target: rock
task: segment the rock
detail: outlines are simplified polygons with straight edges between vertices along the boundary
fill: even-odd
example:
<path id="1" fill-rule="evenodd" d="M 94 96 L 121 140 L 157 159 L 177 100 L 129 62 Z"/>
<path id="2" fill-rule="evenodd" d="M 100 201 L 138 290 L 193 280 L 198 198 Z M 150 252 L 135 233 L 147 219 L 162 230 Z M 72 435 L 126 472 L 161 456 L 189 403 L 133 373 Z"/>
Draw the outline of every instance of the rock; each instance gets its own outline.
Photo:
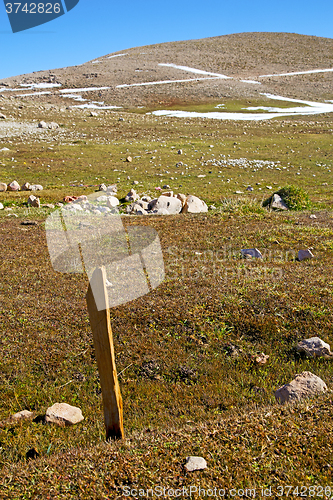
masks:
<path id="1" fill-rule="evenodd" d="M 65 196 L 63 199 L 64 202 L 66 203 L 70 203 L 76 200 L 79 197 L 73 196 Z"/>
<path id="2" fill-rule="evenodd" d="M 235 191 L 235 194 L 243 194 L 243 191 Z"/>
<path id="3" fill-rule="evenodd" d="M 140 201 L 146 202 L 149 203 L 152 199 L 151 197 L 146 195 L 147 196 L 143 196 Z"/>
<path id="4" fill-rule="evenodd" d="M 0 150 L 0 151 L 4 152 L 5 151 L 10 151 L 10 149 L 5 147 L 1 149 Z"/>
<path id="5" fill-rule="evenodd" d="M 26 420 L 30 420 L 33 418 L 34 414 L 34 413 L 27 410 L 23 410 L 12 415 L 5 421 L 8 423 L 18 423 L 19 421 Z"/>
<path id="6" fill-rule="evenodd" d="M 260 365 L 265 365 L 267 362 L 269 358 L 269 355 L 263 354 L 265 353 L 260 353 L 260 354 L 252 356 L 252 359 L 255 364 Z"/>
<path id="7" fill-rule="evenodd" d="M 186 197 L 187 199 L 186 195 L 179 193 L 175 196 L 181 201 L 182 205 L 182 207 L 184 207 L 186 202 Z"/>
<path id="8" fill-rule="evenodd" d="M 181 155 L 182 153 L 183 155 L 183 152 L 180 148 L 180 151 L 179 149 L 177 153 Z"/>
<path id="9" fill-rule="evenodd" d="M 7 187 L 9 191 L 19 191 L 20 189 L 20 185 L 16 182 L 18 181 L 14 181 L 10 183 Z"/>
<path id="10" fill-rule="evenodd" d="M 114 208 L 119 205 L 119 200 L 114 196 L 108 196 L 107 199 L 107 207 L 111 209 Z"/>
<path id="11" fill-rule="evenodd" d="M 135 180 L 133 181 L 133 185 L 138 185 L 139 183 L 139 181 Z"/>
<path id="12" fill-rule="evenodd" d="M 126 159 L 127 162 L 132 162 L 132 157 L 130 156 L 129 155 Z"/>
<path id="13" fill-rule="evenodd" d="M 138 215 L 148 215 L 148 212 L 137 202 L 135 202 L 126 208 L 126 212 L 129 214 Z"/>
<path id="14" fill-rule="evenodd" d="M 96 198 L 96 202 L 107 202 L 108 197 L 105 195 L 101 195 L 103 196 L 100 196 Z"/>
<path id="15" fill-rule="evenodd" d="M 208 210 L 216 210 L 216 207 L 214 205 L 210 205 L 208 208 Z"/>
<path id="16" fill-rule="evenodd" d="M 242 249 L 241 252 L 242 255 L 245 259 L 248 255 L 249 256 L 252 258 L 261 258 L 263 257 L 260 251 L 256 248 L 252 249 Z"/>
<path id="17" fill-rule="evenodd" d="M 106 188 L 105 184 L 101 184 L 100 186 L 99 184 L 99 191 L 107 191 L 107 186 Z"/>
<path id="18" fill-rule="evenodd" d="M 7 184 L 3 183 L 0 183 L 0 192 L 4 192 L 7 191 Z"/>
<path id="19" fill-rule="evenodd" d="M 67 426 L 76 424 L 82 421 L 84 418 L 82 414 L 81 409 L 70 405 L 66 403 L 56 403 L 52 406 L 47 409 L 45 417 L 45 421 L 50 423 L 54 423 L 60 426 Z"/>
<path id="20" fill-rule="evenodd" d="M 330 350 L 330 345 L 321 340 L 319 337 L 310 337 L 312 338 L 302 340 L 297 344 L 296 349 L 299 352 L 304 352 L 307 356 L 312 357 L 323 357 L 329 360 L 333 355 L 333 354 Z"/>
<path id="21" fill-rule="evenodd" d="M 300 400 L 304 398 L 313 396 L 317 394 L 325 392 L 327 389 L 325 382 L 319 377 L 307 371 L 305 371 L 300 374 L 296 375 L 294 379 L 288 384 L 286 384 L 278 389 L 275 393 L 275 397 L 278 402 L 282 404 L 286 402 L 295 402 Z"/>
<path id="22" fill-rule="evenodd" d="M 109 185 L 106 190 L 107 190 L 108 193 L 117 193 L 117 185 L 115 184 L 111 185 Z"/>
<path id="23" fill-rule="evenodd" d="M 207 463 L 205 459 L 201 457 L 191 456 L 190 457 L 186 457 L 186 460 L 185 467 L 188 472 L 190 472 L 198 470 L 202 470 L 207 468 Z"/>
<path id="24" fill-rule="evenodd" d="M 59 128 L 59 125 L 55 122 L 51 122 L 48 126 L 49 129 L 54 130 Z"/>
<path id="25" fill-rule="evenodd" d="M 4 208 L 3 204 L 1 202 L 0 204 L 0 210 L 3 210 Z"/>
<path id="26" fill-rule="evenodd" d="M 36 226 L 39 224 L 35 221 L 25 220 L 26 221 L 22 221 L 21 224 L 21 225 Z"/>
<path id="27" fill-rule="evenodd" d="M 255 189 L 251 186 L 249 186 L 246 188 L 246 190 L 251 192 Z"/>
<path id="28" fill-rule="evenodd" d="M 199 199 L 198 197 L 190 195 L 191 196 L 187 196 L 185 203 L 182 210 L 182 213 L 198 213 L 207 212 L 208 208 L 205 202 Z"/>
<path id="29" fill-rule="evenodd" d="M 167 192 L 163 192 L 162 195 L 165 196 L 172 197 L 174 196 L 173 191 L 165 191 Z"/>
<path id="30" fill-rule="evenodd" d="M 6 119 L 6 116 L 4 114 L 0 114 L 0 119 Z"/>
<path id="31" fill-rule="evenodd" d="M 165 208 L 160 208 L 156 210 L 154 210 L 150 213 L 153 213 L 155 215 L 170 215 L 170 212 Z"/>
<path id="32" fill-rule="evenodd" d="M 43 190 L 43 186 L 38 184 L 33 184 L 35 185 L 31 185 L 30 188 L 31 191 L 36 191 Z"/>
<path id="33" fill-rule="evenodd" d="M 125 197 L 125 201 L 127 202 L 131 201 L 135 201 L 139 199 L 139 197 L 134 189 L 132 188 L 129 192 Z"/>
<path id="34" fill-rule="evenodd" d="M 25 182 L 21 188 L 22 191 L 30 191 L 31 189 L 31 185 L 27 182 Z"/>
<path id="35" fill-rule="evenodd" d="M 306 249 L 308 250 L 299 250 L 298 253 L 298 257 L 297 257 L 299 261 L 310 259 L 314 257 L 310 249 Z"/>
<path id="36" fill-rule="evenodd" d="M 270 208 L 272 209 L 279 210 L 288 210 L 288 207 L 282 198 L 276 192 L 272 197 L 270 204 Z"/>
<path id="37" fill-rule="evenodd" d="M 182 208 L 182 206 L 181 202 L 178 198 L 174 197 L 165 196 L 161 195 L 160 197 L 155 199 L 150 202 L 148 206 L 149 210 L 156 212 L 163 209 L 163 210 L 167 210 L 169 214 L 179 214 Z"/>
<path id="38" fill-rule="evenodd" d="M 93 111 L 91 111 L 90 116 L 91 117 L 97 117 L 98 115 L 99 114 Z"/>
<path id="39" fill-rule="evenodd" d="M 54 204 L 41 204 L 41 208 L 55 209 L 53 208 L 55 208 Z"/>
<path id="40" fill-rule="evenodd" d="M 27 201 L 28 206 L 34 207 L 35 208 L 39 208 L 40 206 L 40 199 L 34 196 L 35 195 L 30 195 Z"/>
<path id="41" fill-rule="evenodd" d="M 38 128 L 40 128 L 44 129 L 48 128 L 47 123 L 44 121 L 42 121 L 38 123 Z"/>
<path id="42" fill-rule="evenodd" d="M 315 214 L 311 214 L 310 217 L 310 219 L 317 219 L 317 216 Z"/>
<path id="43" fill-rule="evenodd" d="M 170 189 L 170 186 L 166 184 L 167 185 L 163 185 L 162 188 L 165 189 Z"/>

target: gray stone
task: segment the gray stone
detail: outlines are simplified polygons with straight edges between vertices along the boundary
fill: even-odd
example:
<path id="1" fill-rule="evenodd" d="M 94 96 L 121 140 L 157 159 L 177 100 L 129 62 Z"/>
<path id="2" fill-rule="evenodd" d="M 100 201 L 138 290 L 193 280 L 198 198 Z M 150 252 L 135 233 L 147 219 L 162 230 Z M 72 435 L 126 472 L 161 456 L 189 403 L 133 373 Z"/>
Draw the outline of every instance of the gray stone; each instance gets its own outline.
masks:
<path id="1" fill-rule="evenodd" d="M 127 202 L 131 201 L 135 201 L 139 199 L 139 197 L 134 189 L 132 188 L 129 192 L 125 197 L 125 201 Z"/>
<path id="2" fill-rule="evenodd" d="M 4 192 L 7 191 L 7 184 L 5 183 L 0 183 L 0 192 Z"/>
<path id="3" fill-rule="evenodd" d="M 8 420 L 13 423 L 16 423 L 23 420 L 30 420 L 33 418 L 34 414 L 34 413 L 27 410 L 23 410 L 21 411 L 16 413 L 10 416 Z"/>
<path id="4" fill-rule="evenodd" d="M 25 182 L 21 188 L 22 191 L 30 191 L 31 189 L 31 185 L 27 182 Z"/>
<path id="5" fill-rule="evenodd" d="M 27 201 L 28 206 L 34 207 L 35 208 L 39 208 L 40 206 L 40 199 L 34 196 L 35 195 L 30 195 Z"/>
<path id="6" fill-rule="evenodd" d="M 179 214 L 182 208 L 182 206 L 181 202 L 178 198 L 174 197 L 165 196 L 161 195 L 160 197 L 153 200 L 149 203 L 149 210 L 153 211 L 155 212 L 164 209 L 162 210 L 167 210 L 169 214 Z"/>
<path id="7" fill-rule="evenodd" d="M 20 189 L 20 185 L 16 182 L 18 181 L 14 181 L 10 183 L 7 187 L 9 191 L 19 191 Z"/>
<path id="8" fill-rule="evenodd" d="M 107 202 L 108 197 L 106 195 L 102 195 L 96 198 L 96 202 L 103 202 L 103 203 Z"/>
<path id="9" fill-rule="evenodd" d="M 330 345 L 321 340 L 319 337 L 310 337 L 312 338 L 302 340 L 297 344 L 296 349 L 299 352 L 304 352 L 307 356 L 312 357 L 323 357 L 327 359 L 332 359 L 333 354 L 330 350 Z"/>
<path id="10" fill-rule="evenodd" d="M 308 250 L 299 250 L 298 255 L 298 260 L 300 261 L 310 259 L 314 257 L 310 249 L 306 249 Z"/>
<path id="11" fill-rule="evenodd" d="M 139 183 L 139 181 L 135 180 L 133 181 L 133 185 L 138 185 Z"/>
<path id="12" fill-rule="evenodd" d="M 107 207 L 111 209 L 114 208 L 119 205 L 119 200 L 114 196 L 108 196 L 107 199 Z"/>
<path id="13" fill-rule="evenodd" d="M 45 418 L 46 422 L 54 423 L 60 426 L 67 426 L 76 424 L 82 421 L 84 418 L 82 414 L 81 409 L 67 404 L 68 403 L 55 403 L 53 406 L 48 408 L 46 412 Z"/>
<path id="14" fill-rule="evenodd" d="M 271 209 L 280 210 L 288 210 L 288 207 L 282 198 L 276 193 L 274 195 L 273 193 L 272 199 L 270 203 L 270 207 Z"/>
<path id="15" fill-rule="evenodd" d="M 206 469 L 207 467 L 207 463 L 205 459 L 201 457 L 191 456 L 187 457 L 186 456 L 186 460 L 185 467 L 188 472 L 189 472 Z"/>
<path id="16" fill-rule="evenodd" d="M 111 185 L 109 185 L 106 190 L 107 192 L 112 194 L 113 193 L 117 193 L 117 185 L 115 184 Z"/>
<path id="17" fill-rule="evenodd" d="M 243 249 L 242 248 L 241 253 L 244 258 L 248 258 L 248 256 L 251 258 L 263 258 L 263 257 L 260 251 L 256 248 L 252 249 Z"/>
<path id="18" fill-rule="evenodd" d="M 307 371 L 305 371 L 300 374 L 296 375 L 294 379 L 290 383 L 286 384 L 278 389 L 275 393 L 275 397 L 278 402 L 282 404 L 286 402 L 296 402 L 308 397 L 314 396 L 327 390 L 327 387 L 324 381 L 319 377 Z"/>
<path id="19" fill-rule="evenodd" d="M 31 185 L 30 188 L 31 191 L 36 191 L 43 190 L 43 186 L 38 184 L 33 184 L 35 185 Z"/>
<path id="20" fill-rule="evenodd" d="M 198 213 L 207 212 L 208 208 L 205 202 L 201 200 L 197 197 L 192 195 L 188 196 L 187 197 L 185 203 L 182 210 L 183 213 Z"/>

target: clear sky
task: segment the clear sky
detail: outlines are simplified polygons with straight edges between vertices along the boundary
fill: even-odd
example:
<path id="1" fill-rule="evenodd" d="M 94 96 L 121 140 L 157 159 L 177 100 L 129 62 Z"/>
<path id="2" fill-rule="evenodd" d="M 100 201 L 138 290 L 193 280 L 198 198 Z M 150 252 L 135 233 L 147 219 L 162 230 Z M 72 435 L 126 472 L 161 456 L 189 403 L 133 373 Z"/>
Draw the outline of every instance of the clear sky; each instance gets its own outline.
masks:
<path id="1" fill-rule="evenodd" d="M 160 0 L 130 0 L 113 2 L 112 0 L 80 0 L 76 7 L 61 17 L 41 26 L 25 31 L 12 34 L 4 3 L 0 0 L 0 79 L 21 74 L 79 64 L 109 53 L 133 47 L 164 42 L 209 37 L 233 33 L 262 31 L 275 32 L 288 32 L 333 38 L 333 0 L 170 0 L 166 1 Z"/>

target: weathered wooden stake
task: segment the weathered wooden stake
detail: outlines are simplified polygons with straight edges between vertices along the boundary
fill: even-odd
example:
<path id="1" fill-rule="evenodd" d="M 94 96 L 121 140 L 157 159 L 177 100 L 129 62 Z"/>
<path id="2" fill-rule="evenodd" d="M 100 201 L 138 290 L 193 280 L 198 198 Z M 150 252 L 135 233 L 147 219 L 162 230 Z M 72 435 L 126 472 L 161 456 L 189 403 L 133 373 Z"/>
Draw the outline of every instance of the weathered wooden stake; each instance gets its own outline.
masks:
<path id="1" fill-rule="evenodd" d="M 106 287 L 106 273 L 104 267 L 97 267 L 94 272 L 88 290 L 86 298 L 91 327 L 92 328 L 95 351 L 100 378 L 102 393 L 106 434 L 106 439 L 115 438 L 124 438 L 123 421 L 123 414 L 122 399 L 119 387 L 115 361 L 113 339 L 110 318 L 108 297 Z M 103 298 L 103 310 L 98 310 L 92 290 L 92 286 L 96 290 L 100 290 Z"/>

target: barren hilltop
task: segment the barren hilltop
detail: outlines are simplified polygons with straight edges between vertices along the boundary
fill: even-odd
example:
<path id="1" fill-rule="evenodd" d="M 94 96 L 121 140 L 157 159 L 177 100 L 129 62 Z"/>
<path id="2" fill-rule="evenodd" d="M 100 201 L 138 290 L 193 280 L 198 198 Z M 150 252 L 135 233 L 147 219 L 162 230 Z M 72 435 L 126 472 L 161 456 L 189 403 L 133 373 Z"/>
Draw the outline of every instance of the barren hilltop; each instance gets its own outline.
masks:
<path id="1" fill-rule="evenodd" d="M 1 82 L 2 86 L 15 86 L 27 84 L 60 83 L 62 89 L 75 89 L 97 87 L 110 87 L 89 92 L 89 98 L 101 100 L 107 105 L 114 105 L 126 107 L 149 106 L 207 102 L 213 100 L 254 98 L 260 93 L 269 92 L 291 98 L 316 100 L 331 99 L 333 90 L 333 71 L 311 72 L 317 70 L 328 70 L 333 68 L 333 39 L 286 33 L 240 33 L 196 40 L 172 42 L 128 49 L 121 52 L 105 55 L 81 65 L 63 68 L 46 70 L 9 78 Z M 63 97 L 57 89 L 48 94 L 38 94 L 38 100 L 64 103 Z M 310 73 L 285 76 L 280 74 L 297 72 L 310 72 Z"/>

